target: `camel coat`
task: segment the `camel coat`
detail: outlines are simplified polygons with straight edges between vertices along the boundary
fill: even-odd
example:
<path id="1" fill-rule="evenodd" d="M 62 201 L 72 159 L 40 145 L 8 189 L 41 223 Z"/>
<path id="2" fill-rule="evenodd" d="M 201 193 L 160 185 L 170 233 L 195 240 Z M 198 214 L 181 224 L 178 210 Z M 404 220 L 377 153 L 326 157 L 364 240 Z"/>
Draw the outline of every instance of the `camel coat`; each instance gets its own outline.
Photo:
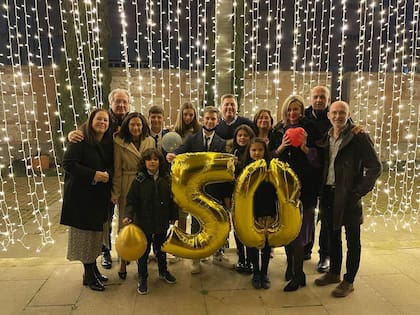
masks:
<path id="1" fill-rule="evenodd" d="M 119 222 L 119 228 L 122 228 L 122 222 L 126 205 L 126 198 L 132 183 L 136 176 L 138 169 L 140 159 L 142 154 L 146 149 L 155 147 L 155 142 L 153 138 L 149 136 L 142 140 L 139 149 L 132 143 L 126 143 L 123 139 L 118 136 L 114 135 L 114 174 L 111 199 L 118 200 Z"/>

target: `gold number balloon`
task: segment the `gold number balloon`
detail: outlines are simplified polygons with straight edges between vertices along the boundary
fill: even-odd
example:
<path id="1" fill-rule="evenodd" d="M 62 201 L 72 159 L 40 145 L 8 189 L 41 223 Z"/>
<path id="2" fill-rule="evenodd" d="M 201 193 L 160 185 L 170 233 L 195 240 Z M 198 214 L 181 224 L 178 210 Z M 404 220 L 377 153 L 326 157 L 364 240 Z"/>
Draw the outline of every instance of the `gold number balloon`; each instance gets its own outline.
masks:
<path id="1" fill-rule="evenodd" d="M 162 246 L 162 250 L 183 258 L 197 259 L 207 257 L 211 255 L 224 244 L 230 230 L 230 224 L 229 215 L 222 205 L 213 199 L 203 191 L 206 184 L 232 181 L 234 178 L 234 157 L 229 154 L 209 152 L 203 152 L 201 153 L 188 153 L 177 155 L 171 168 L 172 174 L 172 190 L 176 203 L 196 218 L 200 224 L 201 230 L 195 234 L 188 234 L 174 226 L 171 230 L 167 240 Z"/>
<path id="2" fill-rule="evenodd" d="M 234 200 L 232 216 L 236 232 L 238 237 L 246 246 L 252 247 L 263 248 L 267 239 L 270 246 L 276 247 L 286 245 L 295 239 L 299 232 L 301 227 L 302 217 L 302 206 L 299 199 L 300 189 L 299 180 L 288 164 L 276 159 L 271 160 L 268 170 L 265 160 L 261 159 L 250 164 L 246 167 L 237 180 L 234 192 Z M 256 225 L 253 212 L 254 206 L 254 195 L 257 188 L 265 180 L 271 182 L 276 190 L 278 202 L 278 216 L 267 226 Z"/>

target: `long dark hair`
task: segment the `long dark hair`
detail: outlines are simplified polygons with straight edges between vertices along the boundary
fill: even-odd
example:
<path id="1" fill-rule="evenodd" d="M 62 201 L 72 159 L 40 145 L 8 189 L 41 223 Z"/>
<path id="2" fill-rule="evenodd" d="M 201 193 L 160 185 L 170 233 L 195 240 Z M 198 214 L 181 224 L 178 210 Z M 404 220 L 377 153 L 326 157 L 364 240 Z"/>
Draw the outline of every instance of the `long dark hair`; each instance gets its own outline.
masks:
<path id="1" fill-rule="evenodd" d="M 142 123 L 142 130 L 140 138 L 143 140 L 148 136 L 150 135 L 150 130 L 146 119 L 141 113 L 137 112 L 133 112 L 128 114 L 127 115 L 124 119 L 121 125 L 121 127 L 117 134 L 118 136 L 124 140 L 124 142 L 129 143 L 133 141 L 132 136 L 129 130 L 129 123 L 131 119 L 136 118 L 140 118 L 140 119 Z"/>
<path id="2" fill-rule="evenodd" d="M 175 132 L 177 132 L 183 139 L 185 136 L 187 131 L 191 128 L 193 129 L 192 133 L 197 133 L 200 129 L 200 125 L 198 121 L 197 111 L 193 104 L 189 102 L 185 102 L 180 108 L 177 117 L 174 128 Z M 192 109 L 194 112 L 194 118 L 190 124 L 191 125 L 187 125 L 184 123 L 183 116 L 183 111 L 186 109 Z"/>
<path id="3" fill-rule="evenodd" d="M 147 148 L 142 154 L 139 163 L 138 171 L 140 172 L 147 173 L 147 169 L 146 166 L 145 161 L 150 160 L 154 157 L 158 158 L 159 162 L 159 175 L 164 177 L 166 173 L 167 174 L 168 170 L 167 169 L 167 164 L 166 164 L 163 156 L 160 150 L 155 148 Z"/>
<path id="4" fill-rule="evenodd" d="M 93 130 L 92 125 L 93 119 L 95 118 L 96 114 L 100 112 L 104 112 L 107 114 L 108 118 L 108 122 L 110 123 L 110 116 L 109 112 L 105 109 L 99 108 L 92 110 L 89 115 L 87 120 L 81 127 L 82 133 L 83 131 L 84 138 L 87 143 L 92 144 L 98 143 L 96 136 L 97 135 L 95 131 Z M 108 127 L 109 129 L 109 124 Z"/>
<path id="5" fill-rule="evenodd" d="M 236 152 L 234 151 L 236 150 L 241 152 L 245 152 L 245 148 L 240 146 L 237 142 L 237 134 L 242 130 L 246 132 L 249 136 L 251 141 L 255 136 L 256 136 L 254 131 L 252 128 L 245 124 L 242 124 L 235 129 L 233 137 L 232 153 Z"/>

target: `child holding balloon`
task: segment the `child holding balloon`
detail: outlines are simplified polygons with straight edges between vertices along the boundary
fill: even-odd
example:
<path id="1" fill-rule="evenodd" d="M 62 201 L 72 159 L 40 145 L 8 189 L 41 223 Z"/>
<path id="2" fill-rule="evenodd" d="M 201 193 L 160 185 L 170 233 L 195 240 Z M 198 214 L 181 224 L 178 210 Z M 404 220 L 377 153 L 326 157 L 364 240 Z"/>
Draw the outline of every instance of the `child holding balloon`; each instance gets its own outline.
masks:
<path id="1" fill-rule="evenodd" d="M 268 226 L 276 219 L 277 211 L 277 205 L 278 201 L 275 188 L 269 181 L 263 181 L 256 190 L 254 196 L 254 207 L 253 211 L 256 224 L 262 226 Z M 264 247 L 262 249 L 254 248 L 249 248 L 249 254 L 253 269 L 252 286 L 256 289 L 264 288 L 265 289 L 269 289 L 271 284 L 267 274 L 270 258 L 271 248 L 266 240 Z M 248 146 L 247 155 L 244 165 L 246 165 L 258 160 L 265 159 L 268 165 L 270 159 L 267 145 L 265 140 L 261 138 L 252 138 Z M 261 254 L 261 265 L 259 257 Z"/>
<path id="2" fill-rule="evenodd" d="M 152 243 L 155 250 L 158 264 L 159 278 L 171 284 L 176 283 L 176 279 L 167 269 L 166 253 L 161 250 L 162 245 L 166 238 L 166 233 L 170 223 L 174 223 L 178 216 L 178 212 L 172 198 L 169 175 L 166 169 L 163 156 L 158 149 L 153 148 L 145 150 L 139 164 L 139 171 L 137 177 L 133 182 L 127 196 L 127 204 L 123 224 L 129 224 L 133 222 L 140 227 L 146 236 L 147 240 L 147 245 L 145 253 L 138 260 L 138 272 L 139 276 L 138 291 L 139 294 L 147 294 L 148 290 L 147 285 L 148 272 L 147 267 L 147 261 L 150 251 Z"/>

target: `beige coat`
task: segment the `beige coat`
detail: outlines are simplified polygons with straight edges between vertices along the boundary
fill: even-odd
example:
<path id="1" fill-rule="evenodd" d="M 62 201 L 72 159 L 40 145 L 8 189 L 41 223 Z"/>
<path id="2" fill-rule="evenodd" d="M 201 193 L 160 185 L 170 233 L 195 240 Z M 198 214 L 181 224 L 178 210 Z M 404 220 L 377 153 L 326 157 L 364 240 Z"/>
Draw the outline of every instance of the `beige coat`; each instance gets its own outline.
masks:
<path id="1" fill-rule="evenodd" d="M 130 188 L 131 184 L 135 178 L 138 168 L 141 155 L 146 149 L 155 147 L 155 140 L 151 137 L 147 137 L 141 141 L 139 151 L 133 143 L 127 143 L 123 141 L 123 139 L 118 136 L 114 136 L 114 172 L 112 192 L 111 198 L 118 201 L 119 217 L 119 228 L 123 227 L 121 221 L 124 217 L 124 212 L 126 205 L 126 198 Z"/>

